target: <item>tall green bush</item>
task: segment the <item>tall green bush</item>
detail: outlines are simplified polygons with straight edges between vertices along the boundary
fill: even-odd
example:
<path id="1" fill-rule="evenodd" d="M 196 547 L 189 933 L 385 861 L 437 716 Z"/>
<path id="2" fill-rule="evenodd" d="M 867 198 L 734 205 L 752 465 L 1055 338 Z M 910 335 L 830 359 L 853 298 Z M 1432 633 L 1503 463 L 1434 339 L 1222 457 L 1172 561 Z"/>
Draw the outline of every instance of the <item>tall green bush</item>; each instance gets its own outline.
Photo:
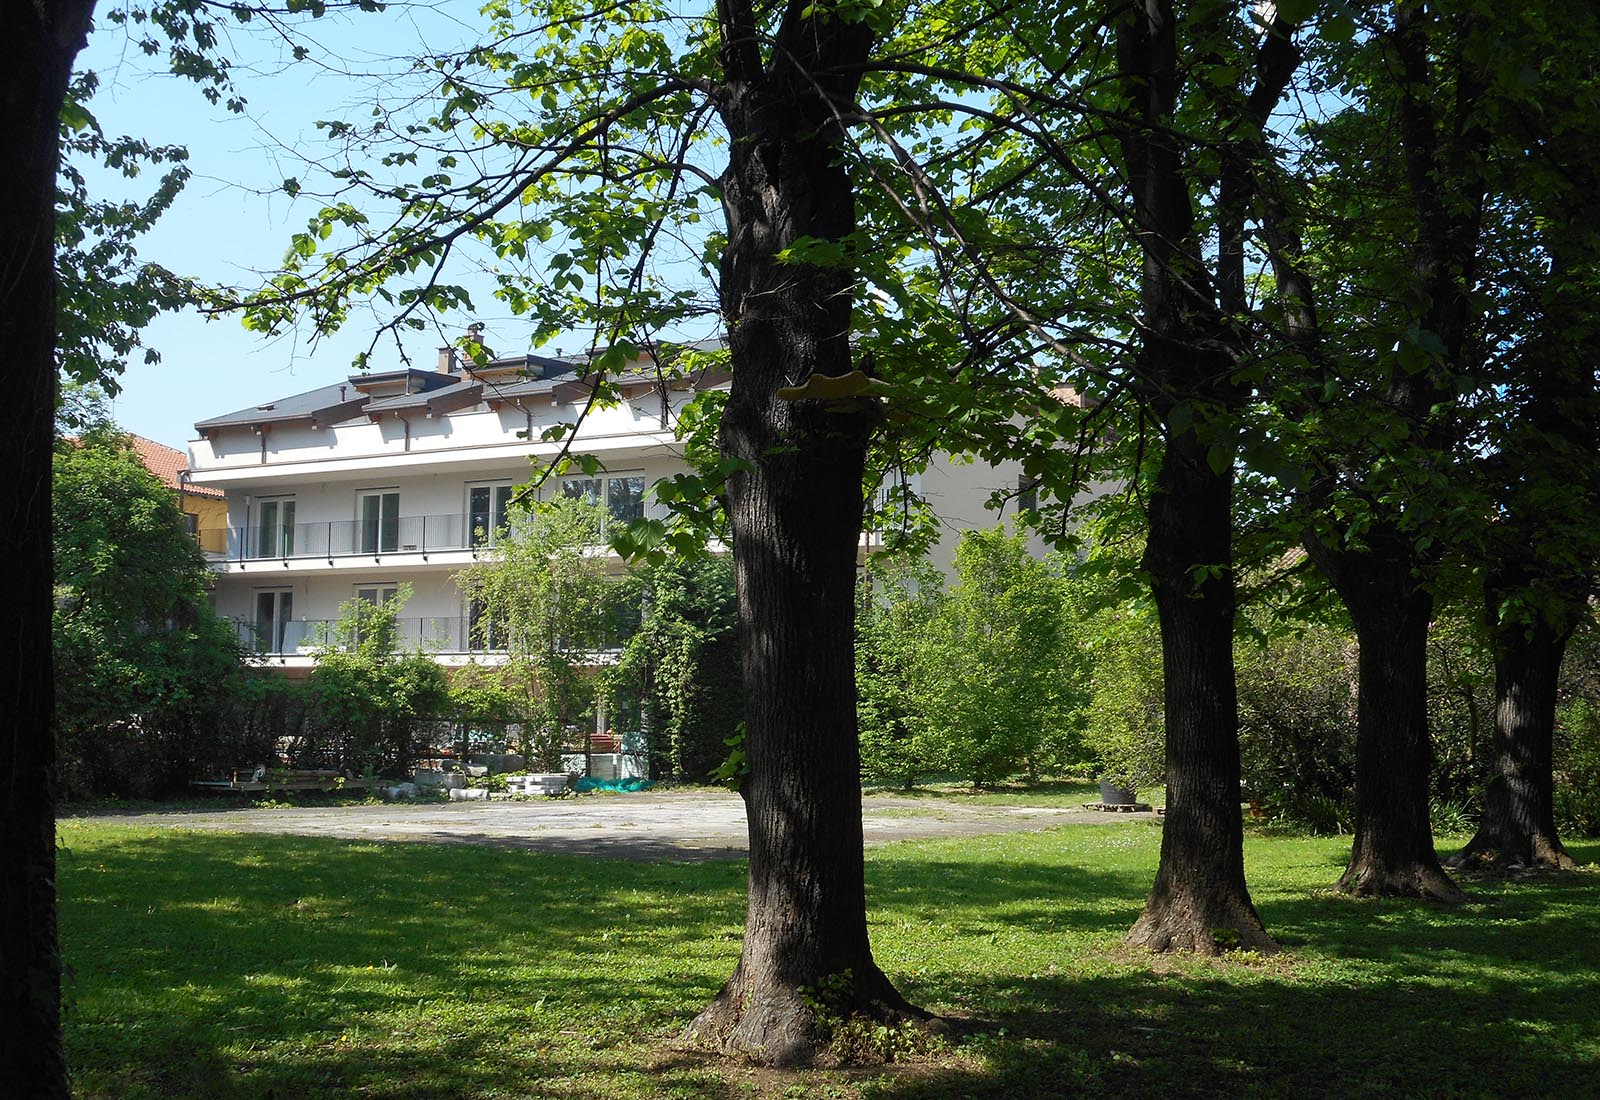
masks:
<path id="1" fill-rule="evenodd" d="M 448 693 L 444 670 L 422 650 L 406 652 L 399 647 L 398 615 L 412 593 L 410 585 L 401 585 L 393 598 L 377 603 L 355 598 L 342 606 L 340 619 L 315 649 L 315 667 L 308 681 L 308 691 L 317 708 L 317 718 L 332 740 L 323 747 L 343 766 L 357 771 L 382 770 L 402 776 L 420 755 L 419 730 L 426 720 L 444 711 Z"/>
<path id="2" fill-rule="evenodd" d="M 705 783 L 727 755 L 727 742 L 742 721 L 743 685 L 732 562 L 726 555 L 671 559 L 646 568 L 630 580 L 641 609 L 639 627 L 625 644 L 608 689 L 616 696 L 626 695 L 635 700 L 653 776 Z"/>
<path id="3" fill-rule="evenodd" d="M 1164 777 L 1164 708 L 1161 645 L 1153 607 L 1137 599 L 1086 613 L 1080 642 L 1089 668 L 1089 692 L 1084 717 L 1084 739 L 1100 776 L 1116 785 L 1134 790 L 1161 782 Z M 1079 595 L 1080 605 L 1087 609 L 1095 605 L 1097 593 Z"/>
<path id="4" fill-rule="evenodd" d="M 1075 743 L 1071 733 L 1081 703 L 1066 615 L 1066 590 L 1055 559 L 1039 560 L 1030 555 L 1024 534 L 997 530 L 964 532 L 955 552 L 956 579 L 942 605 L 920 633 L 911 678 L 912 723 L 917 754 L 940 771 L 967 778 L 979 787 L 1021 773 L 1034 777 L 1058 763 L 1045 755 L 1047 748 Z"/>
<path id="5" fill-rule="evenodd" d="M 1264 636 L 1242 638 L 1235 649 L 1243 794 L 1268 816 L 1305 825 L 1317 832 L 1347 832 L 1352 821 L 1357 690 L 1355 641 L 1350 631 L 1310 622 Z"/>
<path id="6" fill-rule="evenodd" d="M 548 771 L 558 769 L 562 750 L 582 736 L 578 725 L 594 710 L 599 683 L 594 673 L 597 653 L 616 646 L 616 609 L 629 591 L 607 575 L 606 558 L 592 551 L 603 543 L 604 509 L 580 499 L 559 499 L 511 509 L 508 528 L 497 541 L 495 557 L 465 569 L 456 577 L 464 595 L 477 609 L 478 643 L 502 642 L 508 650 L 508 676 L 524 689 L 530 708 L 522 745 L 530 764 Z"/>
<path id="7" fill-rule="evenodd" d="M 65 797 L 162 795 L 181 791 L 188 779 L 229 752 L 263 747 L 239 745 L 229 722 L 238 693 L 248 690 L 233 629 L 214 615 L 206 599 L 209 569 L 187 530 L 174 493 L 143 466 L 126 436 L 100 425 L 76 440 L 58 441 L 54 456 L 53 497 L 55 568 L 53 622 L 54 670 L 61 790 Z"/>
<path id="8" fill-rule="evenodd" d="M 933 773 L 939 760 L 928 737 L 918 737 L 918 710 L 910 691 L 926 631 L 948 602 L 941 574 L 924 559 L 899 557 L 882 560 L 862 574 L 858 592 L 855 647 L 861 765 L 865 781 L 909 790 L 920 777 Z"/>

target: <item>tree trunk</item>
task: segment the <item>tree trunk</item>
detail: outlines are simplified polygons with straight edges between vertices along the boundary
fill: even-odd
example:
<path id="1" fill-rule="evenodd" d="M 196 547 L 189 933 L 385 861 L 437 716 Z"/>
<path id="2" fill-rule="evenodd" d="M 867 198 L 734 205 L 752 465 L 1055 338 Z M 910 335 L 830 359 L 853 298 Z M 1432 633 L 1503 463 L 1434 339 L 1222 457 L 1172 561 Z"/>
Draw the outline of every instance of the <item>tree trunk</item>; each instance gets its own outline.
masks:
<path id="1" fill-rule="evenodd" d="M 0 1020 L 0 1078 L 14 1095 L 47 1098 L 68 1096 L 60 1027 L 60 970 L 56 926 L 51 597 L 53 586 L 50 507 L 55 365 L 54 199 L 58 157 L 58 118 L 70 67 L 87 31 L 90 2 L 13 4 L 6 24 L 12 45 L 0 91 L 11 134 L 8 169 L 0 178 L 0 344 L 6 351 L 13 413 L 0 439 L 0 463 L 7 472 L 0 489 L 0 549 L 10 574 L 0 614 L 7 626 L 0 662 L 7 678 L 0 715 L 0 844 L 9 866 L 0 895 Z"/>
<path id="2" fill-rule="evenodd" d="M 1160 951 L 1178 950 L 1213 954 L 1230 945 L 1276 951 L 1250 899 L 1244 876 L 1240 803 L 1240 767 L 1233 654 L 1234 592 L 1231 551 L 1232 468 L 1217 474 L 1208 461 L 1207 451 L 1192 429 L 1169 440 L 1150 505 L 1150 526 L 1144 565 L 1152 576 L 1162 635 L 1166 758 L 1167 804 L 1158 876 L 1141 915 L 1126 941 Z"/>
<path id="3" fill-rule="evenodd" d="M 1553 808 L 1553 733 L 1560 666 L 1571 631 L 1555 628 L 1540 615 L 1532 624 L 1513 622 L 1494 624 L 1495 670 L 1494 773 L 1486 789 L 1480 828 L 1466 847 L 1447 861 L 1450 867 L 1479 867 L 1502 871 L 1537 868 L 1570 869 L 1576 865 L 1559 840 Z"/>
<path id="4" fill-rule="evenodd" d="M 1357 777 L 1353 851 L 1349 865 L 1338 883 L 1339 889 L 1357 896 L 1409 896 L 1453 903 L 1465 900 L 1463 894 L 1442 868 L 1435 853 L 1429 815 L 1428 781 L 1431 756 L 1427 710 L 1427 638 L 1433 597 L 1416 582 L 1414 564 L 1400 534 L 1389 540 L 1378 534 L 1372 540 L 1391 549 L 1340 552 L 1335 584 L 1356 626 L 1358 645 Z"/>
<path id="5" fill-rule="evenodd" d="M 1154 949 L 1216 953 L 1227 945 L 1276 950 L 1250 900 L 1243 873 L 1237 704 L 1233 662 L 1232 467 L 1243 388 L 1230 379 L 1240 342 L 1230 320 L 1246 310 L 1242 241 L 1248 176 L 1231 163 L 1219 202 L 1220 239 L 1215 272 L 1201 259 L 1210 248 L 1195 228 L 1193 168 L 1174 134 L 1184 76 L 1179 47 L 1180 18 L 1169 0 L 1122 5 L 1116 30 L 1118 68 L 1130 123 L 1118 135 L 1143 256 L 1141 303 L 1143 336 L 1134 373 L 1144 399 L 1168 431 L 1162 462 L 1151 500 L 1145 566 L 1152 578 L 1162 634 L 1168 805 L 1157 881 L 1127 941 Z M 1261 79 L 1244 110 L 1260 127 L 1295 66 L 1266 61 L 1287 39 L 1274 34 L 1258 59 Z M 1264 151 L 1242 148 L 1234 151 L 1248 160 Z"/>
<path id="6" fill-rule="evenodd" d="M 816 88 L 849 98 L 857 78 L 826 71 L 865 59 L 872 42 L 867 25 L 818 17 L 781 32 L 771 71 L 753 69 L 745 45 L 724 30 L 729 83 L 720 107 L 730 133 L 730 164 L 722 179 L 728 239 L 721 262 L 721 298 L 732 358 L 732 387 L 720 428 L 722 453 L 742 464 L 727 486 L 740 621 L 747 772 L 741 784 L 749 827 L 749 880 L 743 948 L 736 972 L 688 1030 L 687 1039 L 778 1065 L 808 1064 L 822 1052 L 833 1023 L 858 1013 L 889 1020 L 923 1015 L 907 1005 L 873 961 L 866 925 L 854 653 L 854 608 L 865 452 L 876 414 L 867 398 L 825 400 L 777 396 L 780 389 L 851 372 L 851 269 L 777 260 L 778 253 L 806 237 L 841 243 L 856 229 L 852 182 L 841 161 L 831 110 Z"/>

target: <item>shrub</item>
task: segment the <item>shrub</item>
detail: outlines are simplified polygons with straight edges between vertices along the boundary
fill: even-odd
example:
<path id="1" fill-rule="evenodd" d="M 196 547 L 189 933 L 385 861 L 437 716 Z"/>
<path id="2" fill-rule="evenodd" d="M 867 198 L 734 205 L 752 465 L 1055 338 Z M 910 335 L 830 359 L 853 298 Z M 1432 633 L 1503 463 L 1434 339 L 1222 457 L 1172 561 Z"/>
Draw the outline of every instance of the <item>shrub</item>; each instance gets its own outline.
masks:
<path id="1" fill-rule="evenodd" d="M 1352 821 L 1357 697 L 1357 650 L 1350 634 L 1323 625 L 1308 625 L 1293 633 L 1279 633 L 1264 642 L 1243 639 L 1235 649 L 1240 723 L 1241 775 L 1246 796 L 1274 818 L 1291 821 L 1318 833 L 1345 832 Z"/>
<path id="2" fill-rule="evenodd" d="M 1555 786 L 1553 791 L 1558 829 L 1565 834 L 1588 837 L 1600 837 L 1600 705 L 1587 697 L 1578 697 L 1561 707 L 1557 719 L 1554 752 Z"/>
<path id="3" fill-rule="evenodd" d="M 911 686 L 922 636 L 946 602 L 942 575 L 923 559 L 894 559 L 880 562 L 863 573 L 858 593 L 855 650 L 862 774 L 865 781 L 910 789 L 919 778 L 933 771 L 936 763 L 924 755 L 928 739 L 918 740 Z"/>
<path id="4" fill-rule="evenodd" d="M 1094 613 L 1086 621 L 1082 642 L 1090 662 L 1089 695 L 1084 722 L 1084 739 L 1101 777 L 1129 790 L 1161 783 L 1165 773 L 1164 730 L 1164 698 L 1161 645 L 1153 609 L 1140 601 L 1132 601 Z"/>
<path id="5" fill-rule="evenodd" d="M 187 531 L 174 494 L 143 466 L 126 437 L 108 428 L 95 428 L 76 441 L 59 441 L 54 455 L 53 536 L 55 555 L 53 630 L 56 722 L 63 797 L 123 796 L 148 797 L 177 792 L 206 763 L 232 750 L 235 695 L 248 690 L 233 629 L 215 617 L 206 601 L 207 566 Z"/>

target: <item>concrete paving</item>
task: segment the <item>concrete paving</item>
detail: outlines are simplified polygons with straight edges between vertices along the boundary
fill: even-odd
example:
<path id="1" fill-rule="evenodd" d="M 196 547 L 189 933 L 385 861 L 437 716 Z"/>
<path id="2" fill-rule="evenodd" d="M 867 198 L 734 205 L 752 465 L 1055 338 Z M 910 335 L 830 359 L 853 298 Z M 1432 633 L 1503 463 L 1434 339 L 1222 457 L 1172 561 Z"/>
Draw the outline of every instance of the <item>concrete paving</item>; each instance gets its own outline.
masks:
<path id="1" fill-rule="evenodd" d="M 120 823 L 157 827 L 333 837 L 355 840 L 387 840 L 496 845 L 602 857 L 650 860 L 742 859 L 748 844 L 743 802 L 733 793 L 699 790 L 582 796 L 543 800 L 277 808 L 225 808 L 116 815 Z M 1076 808 L 967 804 L 948 800 L 871 796 L 864 800 L 864 837 L 868 845 L 910 839 L 964 836 L 1038 830 L 1069 824 L 1100 824 L 1157 817 L 1154 813 L 1108 814 Z"/>

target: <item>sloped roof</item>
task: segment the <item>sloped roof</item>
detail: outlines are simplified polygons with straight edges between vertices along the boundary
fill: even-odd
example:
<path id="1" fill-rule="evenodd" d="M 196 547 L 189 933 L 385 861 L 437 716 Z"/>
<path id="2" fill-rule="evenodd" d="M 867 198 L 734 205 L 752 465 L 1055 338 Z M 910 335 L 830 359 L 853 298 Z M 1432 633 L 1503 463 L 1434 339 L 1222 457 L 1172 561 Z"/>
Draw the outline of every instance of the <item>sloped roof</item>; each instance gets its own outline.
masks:
<path id="1" fill-rule="evenodd" d="M 469 378 L 458 380 L 451 385 L 415 392 L 373 399 L 366 403 L 363 412 L 371 418 L 386 412 L 398 412 L 414 410 L 421 410 L 434 414 L 472 406 L 480 400 L 484 387 L 482 383 Z"/>
<path id="2" fill-rule="evenodd" d="M 328 386 L 197 422 L 195 428 L 199 432 L 228 427 L 240 427 L 307 419 L 316 412 L 348 401 L 354 389 L 347 382 Z"/>
<path id="3" fill-rule="evenodd" d="M 138 456 L 145 467 L 170 489 L 200 497 L 225 498 L 224 491 L 212 487 L 189 484 L 180 478 L 180 473 L 187 470 L 187 458 L 183 452 L 130 432 L 129 437 Z"/>
<path id="4" fill-rule="evenodd" d="M 364 390 L 374 384 L 402 382 L 411 393 L 423 393 L 455 385 L 461 381 L 461 376 L 407 368 L 403 370 L 351 376 L 342 383 L 326 386 L 198 422 L 194 427 L 201 433 L 219 429 L 309 421 L 319 428 L 348 419 L 362 411 L 371 398 Z"/>
<path id="5" fill-rule="evenodd" d="M 499 358 L 477 367 L 467 364 L 458 372 L 445 373 L 411 368 L 349 376 L 345 381 L 200 421 L 194 426 L 201 435 L 227 428 L 252 428 L 299 422 L 322 428 L 360 416 L 420 410 L 435 415 L 468 407 L 480 401 L 510 401 L 539 396 L 553 396 L 559 403 L 584 398 L 595 383 L 588 357 L 527 355 Z M 613 384 L 625 385 L 656 381 L 655 373 L 634 371 L 610 377 Z M 720 346 L 720 341 L 710 340 L 670 346 L 691 350 L 707 350 Z M 372 387 L 401 383 L 406 392 L 374 396 Z M 715 384 L 709 374 L 692 384 Z"/>

